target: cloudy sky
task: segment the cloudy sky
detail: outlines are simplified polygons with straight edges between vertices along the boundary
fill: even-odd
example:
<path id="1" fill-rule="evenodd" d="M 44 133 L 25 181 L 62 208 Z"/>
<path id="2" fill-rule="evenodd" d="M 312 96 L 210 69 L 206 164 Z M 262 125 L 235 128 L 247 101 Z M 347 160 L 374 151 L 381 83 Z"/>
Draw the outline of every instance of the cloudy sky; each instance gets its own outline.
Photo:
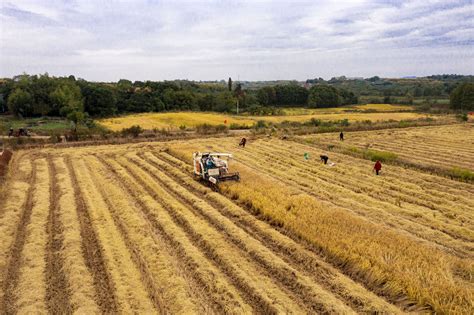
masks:
<path id="1" fill-rule="evenodd" d="M 173 79 L 218 80 L 230 77 L 243 80 L 304 79 L 318 77 L 328 78 L 341 75 L 366 77 L 377 75 L 385 77 L 418 76 L 446 73 L 474 74 L 474 5 L 472 0 L 458 1 L 415 0 L 411 1 L 352 0 L 326 1 L 235 1 L 81 0 L 0 0 L 0 77 L 9 77 L 26 72 L 32 74 L 47 72 L 56 76 L 73 74 L 88 80 L 109 81 L 125 78 L 133 80 L 158 80 Z"/>

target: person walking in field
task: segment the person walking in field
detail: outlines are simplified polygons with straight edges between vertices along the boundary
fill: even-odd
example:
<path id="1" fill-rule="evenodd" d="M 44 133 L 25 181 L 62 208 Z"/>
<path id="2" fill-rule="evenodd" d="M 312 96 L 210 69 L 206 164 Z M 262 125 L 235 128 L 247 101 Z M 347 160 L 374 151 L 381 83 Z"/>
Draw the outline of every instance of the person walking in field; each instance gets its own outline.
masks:
<path id="1" fill-rule="evenodd" d="M 377 160 L 374 166 L 374 169 L 376 173 L 376 175 L 379 175 L 380 169 L 381 171 L 382 166 L 381 162 L 378 160 Z"/>
<path id="2" fill-rule="evenodd" d="M 344 139 L 344 135 L 342 131 L 341 130 L 339 137 L 340 137 L 340 141 L 343 141 Z"/>
<path id="3" fill-rule="evenodd" d="M 245 148 L 246 142 L 247 141 L 245 137 L 243 138 L 242 138 L 239 144 L 239 146 L 243 146 L 241 147 Z"/>

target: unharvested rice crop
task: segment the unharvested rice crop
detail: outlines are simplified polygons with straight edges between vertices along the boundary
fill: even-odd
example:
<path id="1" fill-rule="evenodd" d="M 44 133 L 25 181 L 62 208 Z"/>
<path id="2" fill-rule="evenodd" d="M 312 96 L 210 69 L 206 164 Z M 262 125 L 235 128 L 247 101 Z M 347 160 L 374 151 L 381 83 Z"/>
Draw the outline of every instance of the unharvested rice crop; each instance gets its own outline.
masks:
<path id="1" fill-rule="evenodd" d="M 403 105 L 381 104 L 365 104 L 363 105 L 358 105 L 338 107 L 324 108 L 284 108 L 283 111 L 286 115 L 298 115 L 321 114 L 325 114 L 347 112 L 367 111 L 374 112 L 400 112 L 413 111 L 415 108 L 412 106 Z"/>
<path id="2" fill-rule="evenodd" d="M 321 149 L 297 142 L 266 138 L 249 139 L 246 148 L 238 147 L 239 138 L 223 138 L 72 148 L 49 148 L 15 152 L 0 202 L 0 311 L 7 313 L 78 313 L 87 314 L 110 313 L 216 314 L 285 313 L 401 313 L 406 312 L 471 313 L 473 308 L 474 188 L 469 184 L 397 166 L 384 169 L 381 177 L 371 174 L 372 162 L 340 153 L 330 153 L 331 166 L 320 163 Z M 228 151 L 234 154 L 230 167 L 241 174 L 241 182 L 222 183 L 218 193 L 194 179 L 191 170 L 191 153 L 198 150 Z"/>
<path id="3" fill-rule="evenodd" d="M 99 120 L 99 123 L 105 127 L 114 131 L 118 131 L 135 125 L 139 125 L 145 129 L 177 129 L 180 127 L 192 128 L 202 124 L 219 125 L 225 125 L 230 126 L 233 124 L 250 127 L 258 121 L 262 120 L 267 122 L 278 123 L 285 121 L 307 122 L 313 118 L 325 121 L 334 121 L 346 119 L 350 121 L 364 121 L 369 120 L 375 122 L 393 120 L 397 121 L 424 118 L 429 116 L 413 112 L 348 113 L 338 112 L 327 112 L 297 115 L 267 116 L 242 116 L 214 113 L 190 112 L 177 112 L 175 113 L 152 113 L 128 115 L 120 117 Z"/>

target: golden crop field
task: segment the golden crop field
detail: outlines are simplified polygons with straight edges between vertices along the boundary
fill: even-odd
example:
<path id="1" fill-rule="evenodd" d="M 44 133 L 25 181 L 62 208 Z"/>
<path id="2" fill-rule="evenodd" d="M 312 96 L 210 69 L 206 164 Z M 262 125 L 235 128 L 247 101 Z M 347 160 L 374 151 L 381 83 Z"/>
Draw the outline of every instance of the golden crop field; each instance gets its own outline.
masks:
<path id="1" fill-rule="evenodd" d="M 388 129 L 384 130 L 363 131 L 346 133 L 344 142 L 339 141 L 339 133 L 335 134 L 331 133 L 306 136 L 302 136 L 301 138 L 317 146 L 324 147 L 330 145 L 341 146 L 345 149 L 355 147 L 362 149 L 368 148 L 375 150 L 393 152 L 403 161 L 414 163 L 427 168 L 431 167 L 448 169 L 457 167 L 474 171 L 474 124 L 459 124 L 455 125 L 433 126 L 421 128 Z"/>
<path id="2" fill-rule="evenodd" d="M 415 107 L 413 106 L 404 105 L 384 104 L 365 104 L 361 105 L 355 105 L 338 107 L 324 108 L 284 108 L 283 111 L 285 115 L 298 115 L 321 114 L 325 114 L 347 112 L 367 111 L 386 112 L 414 111 Z"/>
<path id="3" fill-rule="evenodd" d="M 265 138 L 249 139 L 245 148 L 238 147 L 239 138 L 230 137 L 121 145 L 34 149 L 15 152 L 0 201 L 0 309 L 7 313 L 170 313 L 174 314 L 269 313 L 381 313 L 428 312 L 469 314 L 473 310 L 474 240 L 474 185 L 395 166 L 385 166 L 381 176 L 372 175 L 372 162 L 339 153 L 329 153 L 332 166 L 319 163 L 320 148 L 293 141 Z M 191 153 L 198 151 L 233 152 L 230 168 L 241 173 L 241 182 L 221 183 L 218 193 L 192 178 Z M 304 153 L 309 154 L 309 161 L 303 158 Z"/>
<path id="4" fill-rule="evenodd" d="M 322 111 L 320 112 L 297 114 L 291 111 L 289 115 L 275 116 L 242 116 L 214 113 L 191 112 L 157 113 L 133 114 L 120 117 L 102 119 L 97 122 L 103 126 L 114 131 L 118 131 L 135 125 L 139 125 L 145 129 L 163 128 L 168 129 L 177 129 L 182 126 L 188 128 L 192 128 L 202 124 L 219 125 L 228 125 L 235 124 L 251 126 L 260 120 L 276 123 L 280 123 L 284 121 L 292 121 L 303 122 L 311 120 L 313 118 L 328 121 L 347 119 L 350 121 L 363 121 L 370 120 L 374 122 L 381 121 L 395 120 L 396 121 L 423 118 L 425 118 L 429 115 L 412 112 L 375 112 L 371 113 L 353 112 L 328 112 Z M 437 119 L 436 115 L 431 118 Z"/>

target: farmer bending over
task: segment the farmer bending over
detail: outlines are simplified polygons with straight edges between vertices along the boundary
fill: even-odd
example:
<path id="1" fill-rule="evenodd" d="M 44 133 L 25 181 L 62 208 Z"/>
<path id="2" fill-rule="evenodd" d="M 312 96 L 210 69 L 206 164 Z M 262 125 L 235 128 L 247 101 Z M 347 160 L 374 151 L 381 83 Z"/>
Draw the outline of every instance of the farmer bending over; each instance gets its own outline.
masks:
<path id="1" fill-rule="evenodd" d="M 243 146 L 241 147 L 245 148 L 246 142 L 247 141 L 245 137 L 243 138 L 242 138 L 239 144 L 239 146 Z"/>
<path id="2" fill-rule="evenodd" d="M 321 161 L 325 164 L 327 164 L 328 159 L 329 159 L 327 155 L 320 155 L 320 157 Z"/>

